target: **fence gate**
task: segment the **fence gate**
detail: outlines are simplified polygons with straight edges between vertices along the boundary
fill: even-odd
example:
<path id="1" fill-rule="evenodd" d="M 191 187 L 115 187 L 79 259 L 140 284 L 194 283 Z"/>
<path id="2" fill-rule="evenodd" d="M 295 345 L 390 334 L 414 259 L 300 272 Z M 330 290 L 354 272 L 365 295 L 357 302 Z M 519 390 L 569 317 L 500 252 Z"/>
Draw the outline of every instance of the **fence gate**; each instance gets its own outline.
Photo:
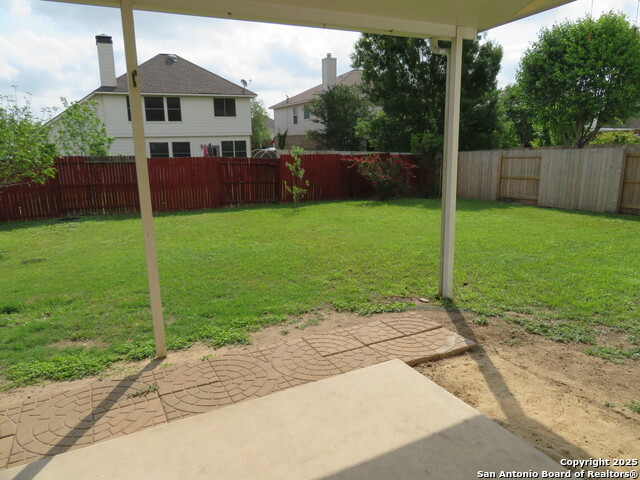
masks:
<path id="1" fill-rule="evenodd" d="M 541 156 L 502 156 L 500 167 L 499 200 L 510 201 L 530 205 L 538 205 L 538 200 L 540 176 Z"/>
<path id="2" fill-rule="evenodd" d="M 620 208 L 620 213 L 636 214 L 640 214 L 640 154 L 627 154 L 626 158 L 623 181 Z"/>
<path id="3" fill-rule="evenodd" d="M 272 203 L 279 202 L 279 160 L 265 159 L 254 159 L 226 158 L 219 161 L 220 175 L 220 203 L 225 206 Z"/>

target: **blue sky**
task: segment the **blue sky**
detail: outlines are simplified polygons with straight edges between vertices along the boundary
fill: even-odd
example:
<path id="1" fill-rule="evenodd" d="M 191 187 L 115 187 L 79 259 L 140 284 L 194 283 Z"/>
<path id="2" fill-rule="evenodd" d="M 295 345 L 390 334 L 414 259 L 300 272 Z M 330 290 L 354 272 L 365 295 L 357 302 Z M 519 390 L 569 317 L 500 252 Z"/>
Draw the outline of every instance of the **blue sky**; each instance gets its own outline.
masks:
<path id="1" fill-rule="evenodd" d="M 321 82 L 321 59 L 329 52 L 338 59 L 338 74 L 350 70 L 350 54 L 358 37 L 357 33 L 145 12 L 135 12 L 139 59 L 141 63 L 159 53 L 175 53 L 238 84 L 241 79 L 252 80 L 249 88 L 258 94 L 267 107 Z M 94 35 L 104 33 L 113 36 L 117 75 L 124 73 L 124 55 L 119 10 L 109 8 L 84 6 L 37 0 L 0 0 L 0 95 L 7 95 L 31 93 L 34 110 L 60 105 L 60 95 L 72 100 L 80 99 L 100 84 Z M 500 87 L 513 82 L 520 58 L 530 43 L 535 41 L 541 28 L 566 19 L 575 19 L 589 14 L 593 7 L 594 18 L 609 10 L 623 11 L 634 23 L 639 0 L 578 0 L 570 4 L 490 31 L 487 37 L 503 45 L 504 55 L 499 81 Z"/>

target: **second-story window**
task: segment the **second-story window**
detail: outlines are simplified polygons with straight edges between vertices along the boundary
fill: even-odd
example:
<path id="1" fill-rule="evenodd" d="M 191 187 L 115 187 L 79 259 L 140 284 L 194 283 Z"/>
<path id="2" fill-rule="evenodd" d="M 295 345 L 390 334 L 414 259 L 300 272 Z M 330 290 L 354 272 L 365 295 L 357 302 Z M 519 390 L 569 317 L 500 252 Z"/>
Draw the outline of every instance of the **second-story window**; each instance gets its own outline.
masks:
<path id="1" fill-rule="evenodd" d="M 307 106 L 304 106 L 303 109 L 303 118 L 306 119 L 310 119 L 310 111 Z"/>
<path id="2" fill-rule="evenodd" d="M 297 107 L 293 107 L 293 124 L 297 124 L 298 122 L 298 111 Z"/>
<path id="3" fill-rule="evenodd" d="M 166 97 L 168 120 L 171 121 L 182 121 L 181 114 L 181 106 L 179 97 Z"/>
<path id="4" fill-rule="evenodd" d="M 166 97 L 144 96 L 145 117 L 147 122 L 158 122 L 167 120 L 171 122 L 176 121 L 182 121 L 181 112 L 180 97 Z M 129 99 L 127 96 L 127 101 L 128 113 L 130 113 L 130 108 Z"/>
<path id="5" fill-rule="evenodd" d="M 217 117 L 236 117 L 236 107 L 234 98 L 213 98 L 214 106 L 214 115 Z"/>
<path id="6" fill-rule="evenodd" d="M 163 97 L 144 97 L 145 112 L 146 120 L 147 122 L 156 121 L 165 121 L 165 116 L 164 101 Z"/>

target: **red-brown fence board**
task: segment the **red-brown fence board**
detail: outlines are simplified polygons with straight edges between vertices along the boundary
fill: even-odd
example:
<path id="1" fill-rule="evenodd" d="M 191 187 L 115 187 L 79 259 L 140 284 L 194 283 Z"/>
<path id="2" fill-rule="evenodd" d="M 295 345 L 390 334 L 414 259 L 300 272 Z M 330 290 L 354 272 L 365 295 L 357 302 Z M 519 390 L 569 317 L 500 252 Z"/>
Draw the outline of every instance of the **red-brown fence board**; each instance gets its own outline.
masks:
<path id="1" fill-rule="evenodd" d="M 0 221 L 11 221 L 52 218 L 62 216 L 62 212 L 57 179 L 53 179 L 48 181 L 45 185 L 41 185 L 30 183 L 11 187 L 0 190 Z"/>
<path id="2" fill-rule="evenodd" d="M 274 203 L 279 201 L 278 191 L 280 182 L 279 169 L 279 159 L 251 159 L 225 158 L 219 159 L 220 171 L 219 183 L 221 191 L 220 196 L 221 205 L 226 206 L 246 204 Z"/>
<path id="3" fill-rule="evenodd" d="M 148 160 L 152 203 L 154 211 L 172 211 L 206 209 L 238 205 L 287 202 L 293 200 L 284 187 L 284 180 L 291 184 L 291 173 L 284 163 L 293 161 L 292 157 L 284 156 L 278 159 L 249 159 L 206 157 L 180 158 L 154 158 Z M 64 157 L 56 160 L 57 176 L 44 185 L 26 184 L 0 190 L 0 221 L 10 221 L 48 218 L 70 215 L 100 214 L 139 211 L 139 205 L 135 164 L 130 157 L 104 157 L 88 159 L 83 157 Z M 374 190 L 340 154 L 314 154 L 302 156 L 302 165 L 310 185 L 304 200 L 311 201 L 374 197 Z M 421 165 L 410 182 L 416 191 L 422 189 L 436 178 L 435 170 Z M 414 157 L 404 156 L 405 160 L 411 163 L 419 162 Z"/>

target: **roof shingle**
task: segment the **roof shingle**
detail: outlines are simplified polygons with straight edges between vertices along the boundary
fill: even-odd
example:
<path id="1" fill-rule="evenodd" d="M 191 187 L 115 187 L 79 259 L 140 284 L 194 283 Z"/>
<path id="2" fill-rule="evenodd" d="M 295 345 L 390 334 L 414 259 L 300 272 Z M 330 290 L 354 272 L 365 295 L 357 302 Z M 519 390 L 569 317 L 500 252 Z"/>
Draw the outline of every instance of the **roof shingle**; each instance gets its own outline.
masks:
<path id="1" fill-rule="evenodd" d="M 149 94 L 154 93 L 222 95 L 235 96 L 256 96 L 256 94 L 176 55 L 166 54 L 159 54 L 138 66 L 142 94 Z M 117 87 L 100 87 L 94 91 L 95 93 L 106 92 L 128 92 L 127 75 L 123 74 L 117 78 Z"/>
<path id="2" fill-rule="evenodd" d="M 297 105 L 307 103 L 312 100 L 323 91 L 323 85 L 320 84 L 301 93 L 289 98 L 268 108 L 275 109 L 293 105 Z M 361 82 L 362 70 L 355 69 L 336 77 L 336 85 L 343 85 L 350 86 L 359 84 Z"/>

